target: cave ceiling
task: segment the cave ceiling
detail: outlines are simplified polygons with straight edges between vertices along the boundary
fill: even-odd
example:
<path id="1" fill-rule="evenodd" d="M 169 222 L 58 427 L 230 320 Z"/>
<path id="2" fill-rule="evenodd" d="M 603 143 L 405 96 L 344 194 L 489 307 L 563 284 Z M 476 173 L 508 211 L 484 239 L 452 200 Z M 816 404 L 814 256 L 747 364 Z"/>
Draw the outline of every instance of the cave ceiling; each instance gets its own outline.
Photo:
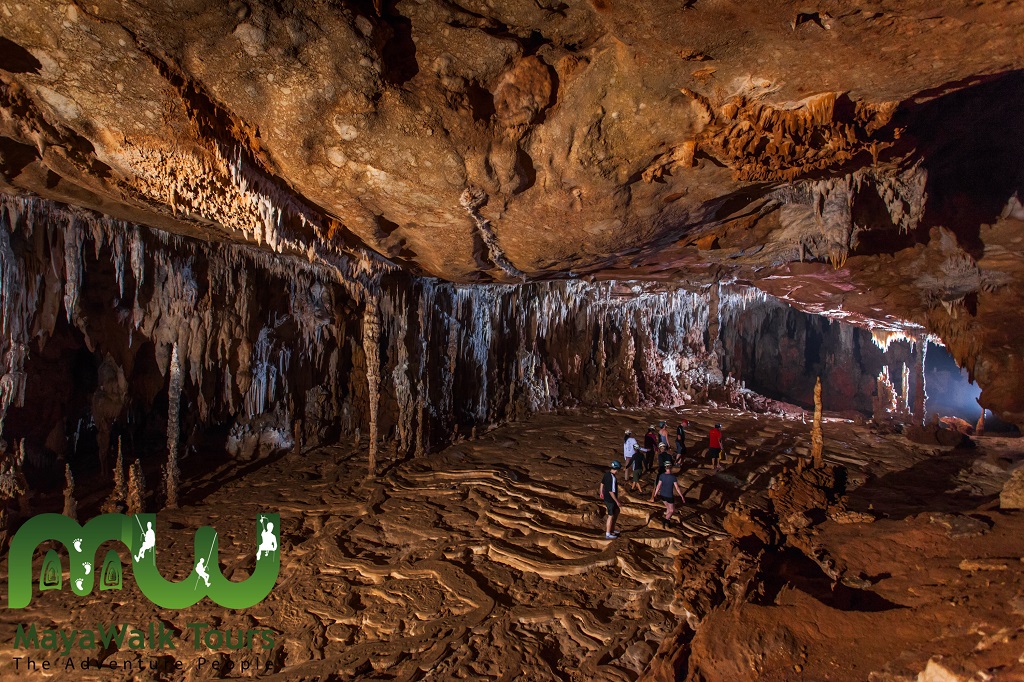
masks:
<path id="1" fill-rule="evenodd" d="M 28 194 L 208 241 L 235 241 L 316 259 L 361 258 L 456 282 L 477 283 L 580 277 L 652 281 L 697 286 L 725 280 L 751 284 L 798 307 L 873 328 L 935 334 L 984 386 L 982 401 L 1020 422 L 1024 403 L 1016 388 L 1024 372 L 1016 331 L 1022 281 L 1024 94 L 1021 2 L 886 1 L 741 3 L 718 0 L 637 3 L 618 0 L 421 0 L 342 2 L 0 2 L 0 190 Z"/>

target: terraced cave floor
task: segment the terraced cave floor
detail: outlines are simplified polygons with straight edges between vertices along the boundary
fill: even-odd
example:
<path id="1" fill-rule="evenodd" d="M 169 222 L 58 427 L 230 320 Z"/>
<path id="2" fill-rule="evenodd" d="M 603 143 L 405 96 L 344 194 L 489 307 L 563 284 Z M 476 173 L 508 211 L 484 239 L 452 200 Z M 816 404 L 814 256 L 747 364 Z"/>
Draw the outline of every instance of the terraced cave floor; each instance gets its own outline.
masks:
<path id="1" fill-rule="evenodd" d="M 677 411 L 607 411 L 537 416 L 528 422 L 506 425 L 427 457 L 391 464 L 377 481 L 365 479 L 365 454 L 347 446 L 316 448 L 252 463 L 222 461 L 210 473 L 190 481 L 186 507 L 159 515 L 158 556 L 164 575 L 178 579 L 191 569 L 193 528 L 209 524 L 221 533 L 220 570 L 240 580 L 254 560 L 256 514 L 278 511 L 282 518 L 282 566 L 277 586 L 261 605 L 237 613 L 204 602 L 183 611 L 160 611 L 142 596 L 126 570 L 125 589 L 81 600 L 67 591 L 39 593 L 26 611 L 3 610 L 0 622 L 0 676 L 18 680 L 12 644 L 17 622 L 57 628 L 93 627 L 96 622 L 140 624 L 158 620 L 182 635 L 177 651 L 156 653 L 185 661 L 185 672 L 165 674 L 137 668 L 157 656 L 115 649 L 71 656 L 121 664 L 119 671 L 64 671 L 64 657 L 38 654 L 60 665 L 46 675 L 72 679 L 192 679 L 259 675 L 272 680 L 634 680 L 643 675 L 659 645 L 683 615 L 674 594 L 673 559 L 682 544 L 697 536 L 723 537 L 724 505 L 749 488 L 763 488 L 782 465 L 807 449 L 809 426 L 799 420 L 720 409 L 688 408 Z M 915 446 L 899 436 L 880 436 L 847 421 L 829 420 L 824 427 L 827 459 L 850 467 L 850 508 L 871 511 L 881 518 L 873 524 L 821 525 L 820 542 L 868 582 L 880 608 L 825 599 L 812 581 L 780 568 L 773 603 L 714 610 L 692 641 L 689 667 L 707 679 L 910 680 L 936 655 L 952 666 L 989 666 L 1005 679 L 1024 679 L 1024 590 L 1024 517 L 998 510 L 998 490 L 1024 452 L 1016 439 L 980 438 L 972 451 Z M 689 450 L 701 452 L 711 423 L 723 422 L 730 461 L 723 473 L 694 467 L 680 477 L 689 497 L 673 530 L 652 522 L 662 508 L 626 492 L 619 540 L 605 541 L 596 487 L 609 460 L 621 457 L 622 430 L 684 415 L 691 420 Z M 186 623 L 207 623 L 222 630 L 270 627 L 277 633 L 274 650 L 196 651 Z"/>

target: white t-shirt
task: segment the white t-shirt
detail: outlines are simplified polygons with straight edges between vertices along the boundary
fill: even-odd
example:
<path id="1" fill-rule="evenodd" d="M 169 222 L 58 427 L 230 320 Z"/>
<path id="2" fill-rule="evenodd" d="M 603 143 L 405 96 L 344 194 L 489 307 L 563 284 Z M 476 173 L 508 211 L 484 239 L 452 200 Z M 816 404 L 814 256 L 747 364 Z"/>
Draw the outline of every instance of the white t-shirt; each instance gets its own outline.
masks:
<path id="1" fill-rule="evenodd" d="M 624 457 L 627 459 L 631 459 L 635 454 L 639 446 L 637 441 L 634 437 L 630 436 L 624 443 Z"/>

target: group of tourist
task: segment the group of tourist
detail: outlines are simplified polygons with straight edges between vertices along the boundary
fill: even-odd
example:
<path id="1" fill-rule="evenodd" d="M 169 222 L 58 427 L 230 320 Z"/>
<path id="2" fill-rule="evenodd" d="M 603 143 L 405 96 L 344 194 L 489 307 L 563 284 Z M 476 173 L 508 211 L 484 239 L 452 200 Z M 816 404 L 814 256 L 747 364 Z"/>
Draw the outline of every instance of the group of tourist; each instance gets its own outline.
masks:
<path id="1" fill-rule="evenodd" d="M 654 425 L 650 425 L 644 437 L 644 444 L 642 448 L 630 429 L 625 430 L 623 448 L 624 464 L 617 460 L 612 461 L 610 468 L 604 475 L 599 490 L 599 495 L 605 503 L 608 514 L 606 521 L 606 539 L 618 538 L 615 526 L 621 507 L 617 475 L 620 470 L 626 470 L 631 490 L 643 495 L 642 479 L 652 470 L 658 474 L 650 501 L 661 500 L 665 506 L 663 521 L 665 527 L 670 526 L 675 510 L 676 495 L 685 503 L 685 494 L 680 490 L 675 468 L 683 466 L 687 455 L 686 434 L 690 422 L 686 419 L 682 419 L 674 431 L 674 453 L 669 448 L 670 432 L 666 421 L 661 421 L 656 430 Z M 715 471 L 720 470 L 723 460 L 721 424 L 717 424 L 709 431 L 707 457 Z M 655 469 L 655 456 L 658 464 Z"/>

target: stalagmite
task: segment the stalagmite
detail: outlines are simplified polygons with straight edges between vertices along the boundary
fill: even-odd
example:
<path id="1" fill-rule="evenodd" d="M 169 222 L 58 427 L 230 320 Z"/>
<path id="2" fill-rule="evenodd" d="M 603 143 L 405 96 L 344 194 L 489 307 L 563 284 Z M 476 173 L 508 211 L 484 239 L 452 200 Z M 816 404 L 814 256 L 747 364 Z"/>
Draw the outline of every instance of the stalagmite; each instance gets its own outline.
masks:
<path id="1" fill-rule="evenodd" d="M 985 409 L 983 408 L 979 417 L 976 423 L 975 430 L 975 435 L 984 435 L 985 431 Z"/>
<path id="2" fill-rule="evenodd" d="M 303 432 L 303 423 L 301 419 L 296 419 L 293 428 L 293 445 L 292 452 L 295 454 L 301 454 L 302 450 Z"/>
<path id="3" fill-rule="evenodd" d="M 811 433 L 811 454 L 814 468 L 821 468 L 824 466 L 823 457 L 823 438 L 821 425 L 822 417 L 821 380 L 818 376 L 814 390 L 814 412 L 813 423 Z"/>
<path id="4" fill-rule="evenodd" d="M 20 441 L 17 454 L 14 461 L 13 468 L 13 472 L 16 488 L 16 496 L 18 504 L 19 514 L 24 518 L 28 518 L 31 513 L 29 498 L 30 491 L 27 480 L 24 473 L 24 465 L 26 456 L 25 447 L 25 438 Z M 982 425 L 984 417 L 984 409 L 982 415 Z"/>
<path id="5" fill-rule="evenodd" d="M 891 426 L 893 417 L 897 410 L 897 398 L 894 387 L 889 376 L 888 366 L 884 365 L 877 378 L 876 394 L 873 398 L 873 411 L 872 420 L 876 426 Z"/>
<path id="6" fill-rule="evenodd" d="M 127 508 L 128 514 L 133 515 L 145 512 L 145 480 L 140 462 L 137 458 L 129 469 L 128 493 Z"/>
<path id="7" fill-rule="evenodd" d="M 175 509 L 178 505 L 178 490 L 180 474 L 178 459 L 180 428 L 179 420 L 180 398 L 182 385 L 181 368 L 177 342 L 172 347 L 170 366 L 170 374 L 168 390 L 168 408 L 167 431 L 168 452 L 167 461 L 164 471 L 167 509 Z"/>
<path id="8" fill-rule="evenodd" d="M 924 337 L 918 337 L 916 341 L 918 351 L 915 355 L 915 359 L 914 380 L 915 386 L 913 410 L 913 424 L 920 426 L 924 426 L 926 418 L 926 406 L 927 396 L 925 378 L 925 368 L 928 340 Z"/>
<path id="9" fill-rule="evenodd" d="M 63 515 L 75 520 L 77 520 L 77 503 L 74 496 L 74 479 L 69 464 L 65 463 L 65 479 L 66 483 L 64 493 L 64 502 Z"/>
<path id="10" fill-rule="evenodd" d="M 114 475 L 114 493 L 119 501 L 125 501 L 127 498 L 127 488 L 124 475 L 124 464 L 121 438 L 119 436 L 118 443 L 118 448 L 116 464 L 116 469 Z"/>
<path id="11" fill-rule="evenodd" d="M 0 454 L 0 518 L 6 519 L 6 512 L 11 503 L 17 500 L 20 514 L 27 517 L 30 512 L 28 505 L 28 486 L 22 469 L 24 462 L 24 440 L 22 440 L 19 448 L 12 451 L 6 451 Z M 0 524 L 0 530 L 6 529 L 6 524 Z"/>
<path id="12" fill-rule="evenodd" d="M 380 341 L 380 323 L 377 303 L 372 294 L 368 294 L 363 319 L 363 347 L 366 360 L 366 373 L 369 395 L 369 428 L 368 477 L 376 475 L 378 447 L 378 426 L 377 422 L 379 403 L 380 359 L 379 347 Z"/>
<path id="13" fill-rule="evenodd" d="M 113 513 L 119 511 L 119 508 L 127 501 L 127 489 L 124 474 L 123 452 L 121 439 L 119 436 L 117 455 L 114 471 L 114 484 L 110 495 L 105 502 L 102 509 L 105 513 Z"/>

